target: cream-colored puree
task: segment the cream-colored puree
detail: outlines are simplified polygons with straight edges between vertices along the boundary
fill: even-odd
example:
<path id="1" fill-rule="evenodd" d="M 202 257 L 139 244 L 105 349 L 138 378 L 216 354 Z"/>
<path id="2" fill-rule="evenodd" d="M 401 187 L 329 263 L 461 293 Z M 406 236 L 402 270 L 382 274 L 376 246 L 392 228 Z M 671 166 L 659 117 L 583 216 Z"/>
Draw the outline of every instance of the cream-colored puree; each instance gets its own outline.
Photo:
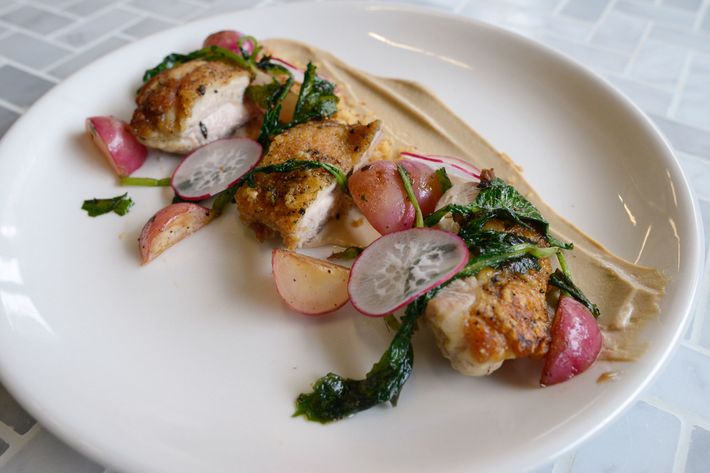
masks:
<path id="1" fill-rule="evenodd" d="M 642 354 L 647 344 L 637 336 L 644 322 L 657 316 L 659 309 L 658 304 L 666 283 L 665 279 L 657 270 L 632 264 L 613 254 L 558 214 L 544 202 L 523 177 L 521 170 L 509 157 L 497 150 L 459 118 L 431 92 L 418 84 L 404 80 L 379 78 L 354 69 L 327 52 L 290 40 L 269 40 L 264 42 L 273 55 L 303 66 L 311 61 L 318 66 L 318 72 L 338 84 L 343 106 L 337 118 L 347 122 L 360 121 L 365 122 L 377 118 L 384 122 L 384 138 L 373 159 L 391 159 L 405 149 L 455 156 L 467 159 L 480 168 L 494 168 L 496 175 L 510 183 L 533 203 L 548 220 L 557 237 L 574 243 L 575 250 L 567 252 L 569 264 L 576 280 L 590 299 L 599 305 L 602 315 L 599 320 L 604 336 L 604 348 L 600 358 L 610 360 L 633 360 Z M 339 236 L 344 244 L 348 242 L 341 229 Z"/>

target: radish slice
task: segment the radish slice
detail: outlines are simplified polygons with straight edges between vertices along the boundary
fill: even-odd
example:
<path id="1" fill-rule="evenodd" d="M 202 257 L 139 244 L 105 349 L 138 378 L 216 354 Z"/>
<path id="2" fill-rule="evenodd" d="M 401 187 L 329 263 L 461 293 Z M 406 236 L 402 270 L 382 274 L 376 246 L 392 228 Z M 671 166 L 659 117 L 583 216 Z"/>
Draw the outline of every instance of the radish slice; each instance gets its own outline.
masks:
<path id="1" fill-rule="evenodd" d="M 422 155 L 409 152 L 401 152 L 402 157 L 416 160 L 425 164 L 432 168 L 438 168 L 443 167 L 452 175 L 468 180 L 474 179 L 480 181 L 480 170 L 467 161 L 455 157 L 435 155 Z"/>
<path id="2" fill-rule="evenodd" d="M 180 198 L 187 200 L 202 200 L 210 197 L 228 188 L 258 164 L 262 155 L 262 147 L 257 141 L 246 138 L 233 138 L 214 141 L 198 148 L 182 160 L 173 173 L 171 186 Z"/>
<path id="3" fill-rule="evenodd" d="M 305 71 L 304 71 L 282 59 L 272 57 L 270 60 L 271 62 L 279 65 L 287 69 L 293 76 L 294 81 L 297 83 L 303 83 L 304 79 Z"/>
<path id="4" fill-rule="evenodd" d="M 469 251 L 464 241 L 456 235 L 445 231 L 431 228 L 415 228 L 385 235 L 368 246 L 352 265 L 348 286 L 348 290 L 352 304 L 359 311 L 368 316 L 381 316 L 392 313 L 434 287 L 448 280 L 461 270 L 469 260 Z"/>

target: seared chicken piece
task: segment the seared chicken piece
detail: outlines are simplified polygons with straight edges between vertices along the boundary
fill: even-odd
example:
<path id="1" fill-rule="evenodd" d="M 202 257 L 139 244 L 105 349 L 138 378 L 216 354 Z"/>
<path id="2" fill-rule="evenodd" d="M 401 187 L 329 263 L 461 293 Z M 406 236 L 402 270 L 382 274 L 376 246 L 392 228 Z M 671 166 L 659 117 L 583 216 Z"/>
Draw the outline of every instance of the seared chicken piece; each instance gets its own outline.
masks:
<path id="1" fill-rule="evenodd" d="M 552 315 L 548 311 L 546 297 L 548 281 L 552 268 L 548 259 L 539 259 L 540 270 L 531 269 L 523 274 L 504 268 L 497 269 L 485 268 L 478 275 L 452 282 L 434 297 L 427 306 L 425 316 L 432 328 L 438 345 L 443 355 L 450 360 L 453 367 L 463 374 L 471 376 L 487 375 L 500 367 L 504 360 L 525 357 L 543 357 L 549 348 Z M 541 245 L 545 245 L 543 237 L 535 231 L 519 226 L 505 228 L 500 221 L 492 220 L 486 226 L 493 230 L 510 232 Z M 475 184 L 468 183 L 450 188 L 453 193 L 446 199 L 448 203 L 470 203 L 476 196 Z M 443 223 L 449 229 L 458 230 L 458 225 L 451 220 Z"/>
<path id="2" fill-rule="evenodd" d="M 270 237 L 275 233 L 280 234 L 286 247 L 293 249 L 303 246 L 317 235 L 326 223 L 338 210 L 342 195 L 333 176 L 322 168 L 284 173 L 256 174 L 254 188 L 244 184 L 238 191 L 235 197 L 242 221 L 254 229 L 258 238 L 262 240 Z M 260 166 L 282 163 L 289 160 L 307 160 L 325 162 L 336 166 L 345 174 L 364 163 L 379 138 L 381 125 L 378 120 L 365 125 L 347 125 L 329 120 L 301 124 L 275 137 Z"/>
<path id="3" fill-rule="evenodd" d="M 136 99 L 137 106 L 130 124 L 132 132 L 140 142 L 147 146 L 170 152 L 187 153 L 206 143 L 229 136 L 239 127 L 249 120 L 250 116 L 249 110 L 243 102 L 243 94 L 250 81 L 250 73 L 233 65 L 218 61 L 195 60 L 178 65 L 155 76 L 140 89 Z"/>

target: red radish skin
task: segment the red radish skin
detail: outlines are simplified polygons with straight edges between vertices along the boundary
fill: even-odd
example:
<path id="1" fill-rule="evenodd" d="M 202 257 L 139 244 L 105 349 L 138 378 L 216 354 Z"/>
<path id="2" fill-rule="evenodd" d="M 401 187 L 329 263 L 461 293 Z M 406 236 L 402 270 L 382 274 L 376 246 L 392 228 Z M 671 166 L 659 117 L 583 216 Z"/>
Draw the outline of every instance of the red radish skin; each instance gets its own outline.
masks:
<path id="1" fill-rule="evenodd" d="M 467 161 L 456 157 L 436 155 L 425 155 L 409 152 L 402 152 L 401 157 L 416 160 L 434 169 L 445 167 L 448 173 L 454 176 L 458 176 L 468 180 L 480 180 L 480 170 L 472 164 Z"/>
<path id="2" fill-rule="evenodd" d="M 578 301 L 569 296 L 562 296 L 559 301 L 551 331 L 552 341 L 546 359 L 540 382 L 542 386 L 549 386 L 563 382 L 588 369 L 596 360 L 601 350 L 603 338 L 596 321 L 588 309 Z"/>
<path id="3" fill-rule="evenodd" d="M 95 116 L 87 118 L 85 124 L 87 132 L 94 143 L 99 149 L 119 177 L 128 176 L 143 165 L 147 157 L 148 149 L 142 144 L 130 133 L 128 124 L 112 116 Z"/>
<path id="4" fill-rule="evenodd" d="M 282 299 L 291 309 L 304 315 L 317 316 L 331 313 L 346 304 L 349 298 L 347 288 L 349 270 L 342 266 L 326 261 L 314 258 L 284 249 L 273 249 L 272 254 L 272 272 L 277 291 Z"/>
<path id="5" fill-rule="evenodd" d="M 412 185 L 413 191 L 422 212 L 424 216 L 428 215 L 434 211 L 437 203 L 443 194 L 441 184 L 434 170 L 424 164 L 409 160 L 403 160 L 398 162 L 408 171 Z"/>
<path id="6" fill-rule="evenodd" d="M 367 247 L 354 262 L 350 272 L 348 287 L 351 302 L 357 310 L 367 316 L 380 317 L 392 313 L 408 304 L 424 293 L 450 279 L 466 266 L 469 260 L 470 255 L 467 245 L 458 235 L 434 228 L 414 228 L 382 236 Z"/>
<path id="7" fill-rule="evenodd" d="M 234 30 L 225 30 L 210 34 L 204 41 L 203 47 L 216 46 L 238 53 L 242 53 L 239 49 L 238 42 L 243 35 L 242 33 Z M 248 54 L 252 54 L 254 46 L 251 41 L 244 41 L 246 42 L 241 46 L 246 50 Z"/>
<path id="8" fill-rule="evenodd" d="M 206 199 L 230 187 L 251 170 L 259 163 L 262 157 L 262 147 L 257 141 L 247 138 L 226 138 L 208 143 L 198 148 L 183 158 L 175 169 L 171 178 L 171 185 L 176 194 L 182 199 L 192 201 L 198 201 Z"/>
<path id="9" fill-rule="evenodd" d="M 138 241 L 142 264 L 147 264 L 167 249 L 206 225 L 212 220 L 213 216 L 209 209 L 194 203 L 176 203 L 168 206 L 159 211 L 145 224 Z"/>

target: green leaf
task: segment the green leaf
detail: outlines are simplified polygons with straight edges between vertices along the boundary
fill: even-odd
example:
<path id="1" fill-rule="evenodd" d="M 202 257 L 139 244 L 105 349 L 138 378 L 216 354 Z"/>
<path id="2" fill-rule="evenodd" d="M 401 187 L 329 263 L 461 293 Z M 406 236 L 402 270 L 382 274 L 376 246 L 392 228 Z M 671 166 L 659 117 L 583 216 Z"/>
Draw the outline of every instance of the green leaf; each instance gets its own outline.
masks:
<path id="1" fill-rule="evenodd" d="M 452 187 L 452 183 L 445 168 L 440 168 L 435 171 L 435 173 L 441 188 L 443 194 Z"/>
<path id="2" fill-rule="evenodd" d="M 334 92 L 335 84 L 320 78 L 316 73 L 316 67 L 312 63 L 308 63 L 299 95 L 294 111 L 294 117 L 289 127 L 315 119 L 324 119 L 336 113 L 339 99 Z"/>
<path id="3" fill-rule="evenodd" d="M 171 178 L 164 178 L 160 179 L 143 177 L 120 177 L 120 184 L 126 186 L 132 186 L 155 187 L 167 187 L 171 185 Z"/>
<path id="4" fill-rule="evenodd" d="M 193 60 L 200 59 L 210 61 L 220 60 L 235 64 L 240 67 L 247 70 L 251 70 L 255 67 L 253 61 L 249 61 L 242 56 L 224 48 L 212 45 L 186 54 L 174 53 L 168 55 L 157 65 L 152 68 L 145 71 L 143 78 L 143 82 L 147 82 L 155 76 L 164 71 L 172 68 L 176 66 Z"/>
<path id="5" fill-rule="evenodd" d="M 282 163 L 274 164 L 255 168 L 239 180 L 235 187 L 239 187 L 245 183 L 250 186 L 254 186 L 254 175 L 261 173 L 283 173 L 301 170 L 316 169 L 320 168 L 325 170 L 335 177 L 337 185 L 345 192 L 347 192 L 347 176 L 337 167 L 329 163 L 317 161 L 301 160 L 288 160 Z"/>
<path id="6" fill-rule="evenodd" d="M 362 253 L 363 249 L 359 247 L 352 246 L 338 252 L 334 252 L 326 258 L 329 260 L 334 260 L 338 259 L 343 260 L 354 259 L 358 257 Z"/>
<path id="7" fill-rule="evenodd" d="M 424 226 L 424 223 L 422 215 L 421 209 L 415 195 L 412 187 L 411 178 L 408 172 L 401 164 L 397 164 L 397 168 L 404 187 L 405 191 L 410 202 L 413 206 L 415 210 L 415 227 L 420 228 Z"/>
<path id="8" fill-rule="evenodd" d="M 104 198 L 100 199 L 96 198 L 84 201 L 81 209 L 87 211 L 89 216 L 93 217 L 113 212 L 121 216 L 125 215 L 134 204 L 131 198 L 127 196 L 127 192 L 122 195 L 111 198 Z"/>
<path id="9" fill-rule="evenodd" d="M 564 272 L 558 269 L 550 276 L 549 284 L 554 286 L 566 292 L 575 299 L 582 304 L 597 318 L 600 316 L 600 311 L 597 305 L 592 303 L 581 290 L 573 282 Z"/>

